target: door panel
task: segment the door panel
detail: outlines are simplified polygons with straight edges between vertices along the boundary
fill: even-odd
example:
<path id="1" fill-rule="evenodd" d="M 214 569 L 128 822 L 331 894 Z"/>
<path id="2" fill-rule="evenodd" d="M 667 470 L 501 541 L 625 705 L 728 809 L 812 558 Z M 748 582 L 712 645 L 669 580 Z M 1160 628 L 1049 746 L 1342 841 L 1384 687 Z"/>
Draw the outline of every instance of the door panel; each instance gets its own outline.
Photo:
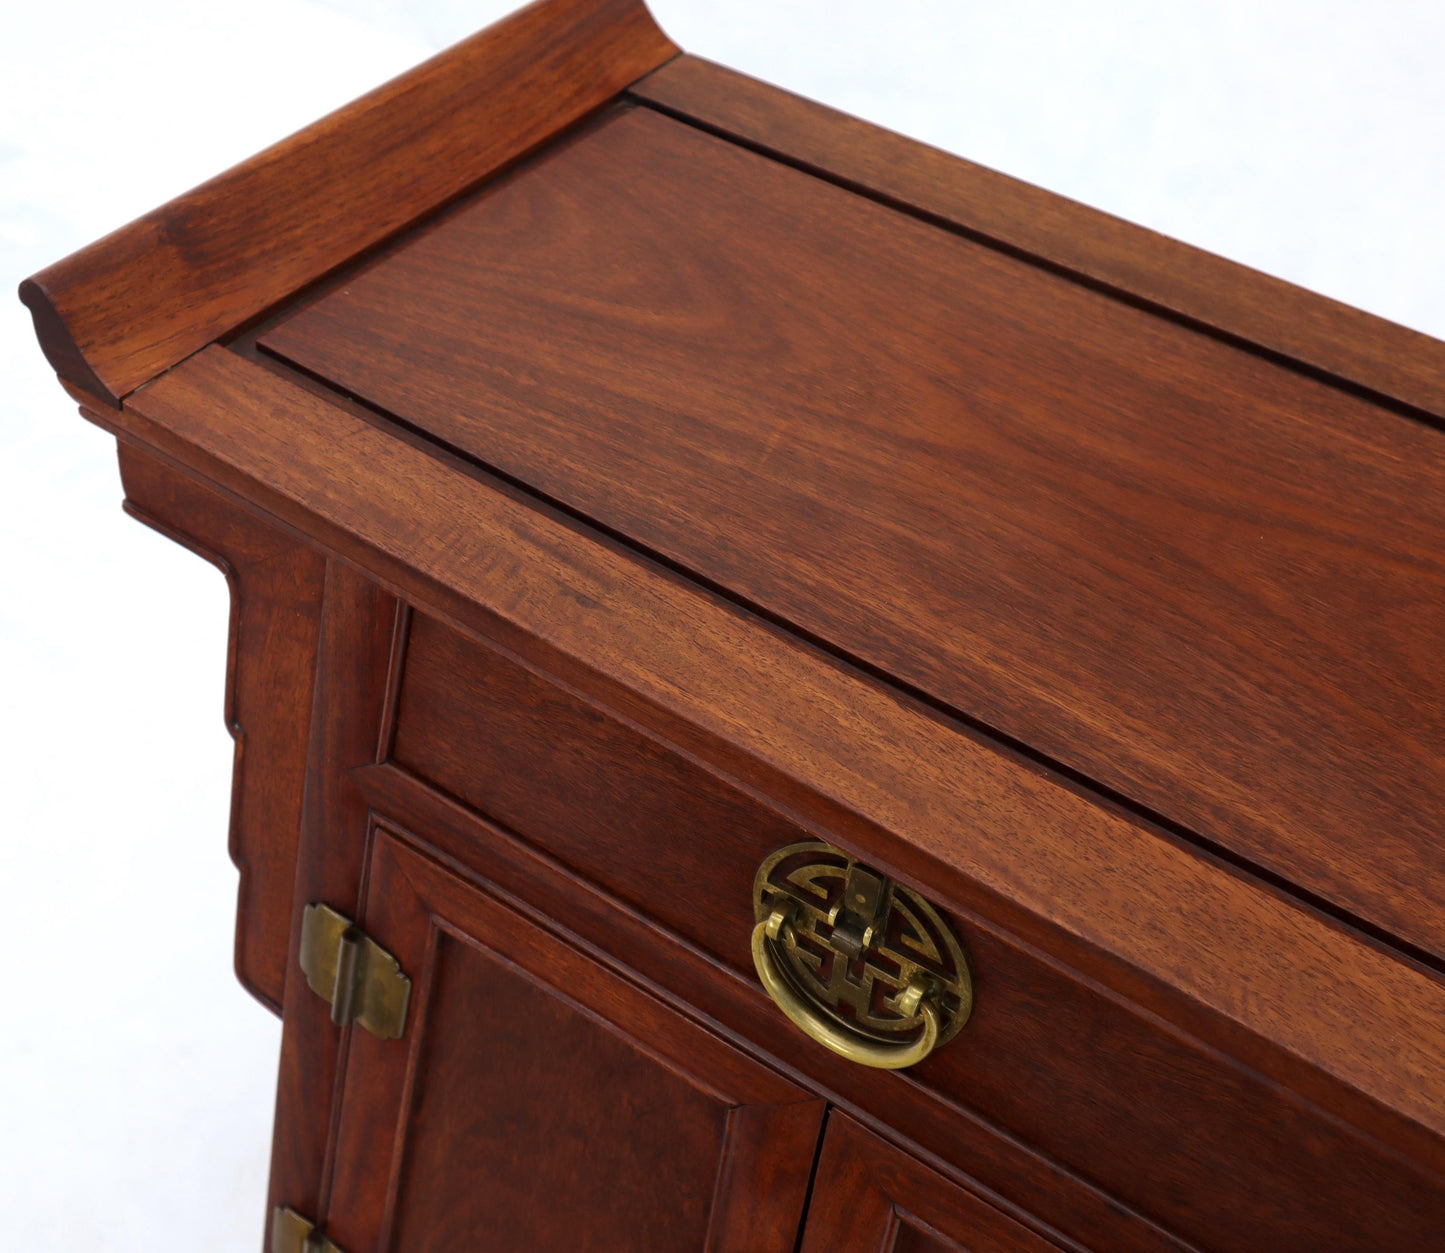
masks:
<path id="1" fill-rule="evenodd" d="M 1059 1253 L 1058 1247 L 973 1193 L 871 1133 L 844 1115 L 834 1113 L 829 1119 L 809 1209 L 801 1253 Z"/>
<path id="2" fill-rule="evenodd" d="M 586 1217 L 587 1243 L 599 1248 L 700 1249 L 703 1245 L 728 1112 L 715 1098 L 641 1052 L 625 1038 L 502 964 L 484 949 L 444 934 L 433 965 L 426 1049 L 426 1077 L 412 1103 L 395 1243 L 401 1249 L 472 1250 L 477 1232 L 507 1233 L 508 1248 L 566 1248 L 580 1213 Z M 647 1214 L 646 1226 L 637 1226 L 632 1210 Z"/>
<path id="3" fill-rule="evenodd" d="M 556 1253 L 594 1250 L 598 1253 L 792 1253 L 822 1118 L 823 1103 L 737 1051 L 607 966 L 378 829 L 375 834 L 364 922 L 367 933 L 395 954 L 414 982 L 410 1018 L 402 1040 L 381 1041 L 358 1029 L 351 1032 L 326 1229 L 348 1253 L 394 1249 L 412 1253 Z"/>

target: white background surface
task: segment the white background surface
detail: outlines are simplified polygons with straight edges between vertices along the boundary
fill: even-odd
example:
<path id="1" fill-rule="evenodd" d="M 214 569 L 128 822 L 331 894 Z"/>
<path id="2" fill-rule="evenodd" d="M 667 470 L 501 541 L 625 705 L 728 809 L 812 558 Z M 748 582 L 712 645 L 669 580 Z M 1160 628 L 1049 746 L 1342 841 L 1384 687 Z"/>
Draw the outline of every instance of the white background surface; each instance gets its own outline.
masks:
<path id="1" fill-rule="evenodd" d="M 225 854 L 231 744 L 220 720 L 229 603 L 219 572 L 122 515 L 112 440 L 80 420 L 46 368 L 13 290 L 19 279 L 315 118 L 514 7 L 485 0 L 254 0 L 246 5 L 130 0 L 126 5 L 6 0 L 0 19 L 0 774 L 6 806 L 0 855 L 0 1249 L 149 1252 L 178 1243 L 249 1252 L 259 1245 L 279 1025 L 230 978 L 235 877 Z M 1094 0 L 879 0 L 656 0 L 652 10 L 685 48 L 1445 339 L 1445 7 L 1436 0 Z"/>

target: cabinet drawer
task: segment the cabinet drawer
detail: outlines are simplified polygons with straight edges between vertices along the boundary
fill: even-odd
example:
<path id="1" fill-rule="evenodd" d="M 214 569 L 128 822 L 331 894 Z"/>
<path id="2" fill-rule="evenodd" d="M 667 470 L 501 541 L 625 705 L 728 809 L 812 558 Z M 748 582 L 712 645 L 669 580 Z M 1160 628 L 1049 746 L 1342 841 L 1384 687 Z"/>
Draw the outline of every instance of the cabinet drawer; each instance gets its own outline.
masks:
<path id="1" fill-rule="evenodd" d="M 1438 1184 L 1311 1107 L 1131 1005 L 922 884 L 910 884 L 937 904 L 964 942 L 977 989 L 973 1018 L 958 1037 L 902 1077 L 845 1063 L 798 1033 L 756 992 L 757 1013 L 705 989 L 691 993 L 715 1016 L 825 1090 L 1082 1239 L 1101 1239 L 1110 1207 L 1129 1206 L 1147 1221 L 1131 1228 L 1129 1247 L 1237 1247 L 1244 1234 L 1282 1249 L 1415 1249 L 1427 1243 L 1445 1211 Z M 403 769 L 502 825 L 721 965 L 731 979 L 755 987 L 750 952 L 753 876 L 761 860 L 786 843 L 829 834 L 805 829 L 675 750 L 523 666 L 419 614 L 412 623 L 396 710 L 393 759 Z M 1057 1166 L 1074 1181 L 1079 1197 L 1061 1207 Z"/>

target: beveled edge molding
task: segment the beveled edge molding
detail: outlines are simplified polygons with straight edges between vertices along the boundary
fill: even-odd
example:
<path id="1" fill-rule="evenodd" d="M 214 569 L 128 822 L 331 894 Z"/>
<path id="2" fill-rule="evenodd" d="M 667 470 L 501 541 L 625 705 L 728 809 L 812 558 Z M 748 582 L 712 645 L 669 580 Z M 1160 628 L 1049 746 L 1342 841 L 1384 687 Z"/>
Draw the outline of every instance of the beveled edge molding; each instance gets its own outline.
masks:
<path id="1" fill-rule="evenodd" d="M 538 0 L 271 147 L 21 282 L 19 291 L 46 357 L 59 376 L 113 404 L 147 381 L 306 285 L 417 221 L 614 98 L 633 81 L 678 53 L 639 0 Z"/>
<path id="2" fill-rule="evenodd" d="M 1335 383 L 1408 408 L 1414 416 L 1445 423 L 1445 342 L 851 116 L 695 56 L 683 54 L 633 84 L 627 93 L 640 102 L 888 205 L 1141 305 L 1145 308 Z"/>
<path id="3" fill-rule="evenodd" d="M 1183 845 L 690 583 L 521 498 L 222 347 L 197 354 L 116 410 L 87 415 L 261 508 L 392 591 L 467 634 L 502 646 L 677 746 L 796 822 L 914 888 L 956 900 L 1127 999 L 1435 1169 L 1445 1169 L 1445 983 L 1430 972 Z"/>

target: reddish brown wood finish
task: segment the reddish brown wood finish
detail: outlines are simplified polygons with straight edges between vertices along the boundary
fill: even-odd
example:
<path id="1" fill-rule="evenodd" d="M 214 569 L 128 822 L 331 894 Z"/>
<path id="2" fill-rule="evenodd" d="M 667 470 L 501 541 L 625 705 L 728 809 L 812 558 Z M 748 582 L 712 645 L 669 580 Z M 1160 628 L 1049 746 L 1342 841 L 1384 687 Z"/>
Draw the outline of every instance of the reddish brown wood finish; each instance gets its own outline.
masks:
<path id="1" fill-rule="evenodd" d="M 353 785 L 351 770 L 376 760 L 401 614 L 396 601 L 340 561 L 327 562 L 319 660 L 309 746 L 308 783 L 287 935 L 289 942 L 286 990 L 268 1209 L 286 1205 L 308 1216 L 324 1214 L 335 1113 L 334 1097 L 343 1060 L 345 1035 L 331 1022 L 329 1004 L 312 992 L 299 972 L 300 923 L 305 905 L 322 900 L 353 919 L 359 917 L 365 859 L 366 801 Z"/>
<path id="2" fill-rule="evenodd" d="M 1445 346 L 1439 341 L 844 114 L 694 56 L 679 56 L 633 85 L 629 92 L 642 101 L 869 195 L 1104 286 L 1232 339 L 1243 342 L 1445 418 Z"/>
<path id="3" fill-rule="evenodd" d="M 1445 434 L 654 114 L 640 109 L 611 116 L 485 192 L 478 201 L 265 335 L 263 345 L 799 628 L 1423 950 L 1445 952 Z"/>
<path id="4" fill-rule="evenodd" d="M 412 620 L 408 664 L 400 694 L 393 757 L 399 764 L 524 836 L 604 888 L 669 925 L 694 944 L 727 957 L 738 969 L 748 969 L 752 879 L 760 862 L 773 850 L 809 836 L 797 824 L 624 723 L 420 613 Z"/>
<path id="5" fill-rule="evenodd" d="M 931 898 L 952 915 L 978 975 L 978 1003 L 964 1035 L 909 1073 L 908 1097 L 949 1110 L 966 1108 L 1205 1248 L 1230 1248 L 1248 1234 L 1278 1250 L 1411 1248 L 1445 1220 L 1445 1184 L 1413 1169 L 1193 1040 L 1109 996 L 1076 971 L 1062 968 L 932 887 Z M 810 834 L 633 727 L 627 726 L 515 663 L 418 614 L 412 621 L 393 752 L 397 763 L 474 806 L 726 966 L 741 983 L 750 984 L 751 883 L 757 867 L 770 852 Z M 894 1081 L 860 1072 L 831 1081 L 881 1120 L 892 1118 L 939 1155 L 1070 1232 L 1072 1215 L 1042 1208 L 999 1163 L 981 1164 L 957 1130 L 931 1141 Z M 437 807 L 411 790 L 387 793 L 389 811 L 413 820 Z M 472 864 L 495 835 L 475 823 L 448 850 Z M 828 1055 L 809 1043 L 788 1057 L 812 1076 Z M 710 1011 L 744 1036 L 759 1037 L 735 1011 Z M 538 903 L 558 911 L 558 892 L 548 892 Z M 617 942 L 608 934 L 593 941 L 609 949 Z M 1356 1182 L 1353 1191 L 1333 1186 L 1341 1178 Z"/>
<path id="6" fill-rule="evenodd" d="M 631 1249 L 643 1253 L 790 1253 L 795 1244 L 824 1106 L 564 942 L 381 833 L 375 839 L 365 920 L 368 931 L 414 973 L 413 1021 L 404 1041 L 382 1041 L 355 1031 L 348 1054 L 335 1183 L 325 1225 L 332 1238 L 357 1253 L 389 1249 L 471 1250 L 480 1247 L 554 1251 Z"/>
<path id="7" fill-rule="evenodd" d="M 679 61 L 638 0 L 545 0 L 21 285 L 44 349 L 89 417 L 120 436 L 129 509 L 227 569 L 234 606 L 227 721 L 239 729 L 233 847 L 243 875 L 237 970 L 285 1013 L 270 1201 L 313 1217 L 350 1253 L 472 1247 L 757 1253 L 1009 1251 L 1418 1253 L 1445 1229 L 1445 870 L 1445 667 L 1445 347 L 688 58 Z M 962 933 L 975 972 L 977 1007 L 964 1033 L 910 1072 L 871 1072 L 824 1050 L 785 1020 L 749 970 L 750 878 L 764 853 L 803 836 L 836 842 L 936 901 Z M 340 1029 L 297 973 L 301 907 L 317 900 L 359 919 L 414 977 L 416 994 L 402 1041 Z"/>
<path id="8" fill-rule="evenodd" d="M 226 576 L 232 600 L 225 696 L 225 722 L 235 741 L 230 842 L 231 857 L 240 872 L 235 967 L 241 984 L 278 1013 L 283 999 L 294 870 L 303 796 L 325 560 L 315 549 L 199 482 L 129 445 L 120 446 L 120 466 L 128 513 L 218 565 Z"/>
<path id="9" fill-rule="evenodd" d="M 19 289 L 51 365 L 66 379 L 112 402 L 289 294 L 429 212 L 599 106 L 678 51 L 652 22 L 641 0 L 540 0 L 267 150 L 26 280 Z"/>
<path id="10" fill-rule="evenodd" d="M 660 572 L 361 418 L 218 348 L 184 363 L 131 400 L 120 416 L 93 415 L 254 499 L 444 620 L 503 645 L 709 763 L 744 789 L 765 793 L 802 825 L 864 854 L 880 868 L 976 911 L 1124 997 L 1426 1162 L 1445 1159 L 1445 988 L 1438 979 L 1000 751 L 927 710 L 672 576 Z"/>
<path id="11" fill-rule="evenodd" d="M 825 1051 L 791 1026 L 762 992 L 755 976 L 723 963 L 641 909 L 634 908 L 518 836 L 478 817 L 474 812 L 392 764 L 381 764 L 355 773 L 356 781 L 386 824 L 458 874 L 498 887 L 528 916 L 549 927 L 560 917 L 593 955 L 623 964 L 653 991 L 747 1050 L 765 1049 L 769 1062 L 871 1125 L 904 1126 L 940 1168 L 1005 1209 L 1058 1227 L 1057 1241 L 1066 1248 L 1108 1249 L 1113 1253 L 1176 1253 L 1195 1248 L 1056 1161 L 1039 1155 L 1014 1134 L 908 1077 L 868 1071 Z M 1015 1039 L 1010 1046 L 1030 1051 L 1030 1044 Z"/>
<path id="12" fill-rule="evenodd" d="M 845 1115 L 830 1117 L 816 1176 L 801 1253 L 1047 1253 L 1057 1247 L 876 1136 L 871 1135 Z"/>

